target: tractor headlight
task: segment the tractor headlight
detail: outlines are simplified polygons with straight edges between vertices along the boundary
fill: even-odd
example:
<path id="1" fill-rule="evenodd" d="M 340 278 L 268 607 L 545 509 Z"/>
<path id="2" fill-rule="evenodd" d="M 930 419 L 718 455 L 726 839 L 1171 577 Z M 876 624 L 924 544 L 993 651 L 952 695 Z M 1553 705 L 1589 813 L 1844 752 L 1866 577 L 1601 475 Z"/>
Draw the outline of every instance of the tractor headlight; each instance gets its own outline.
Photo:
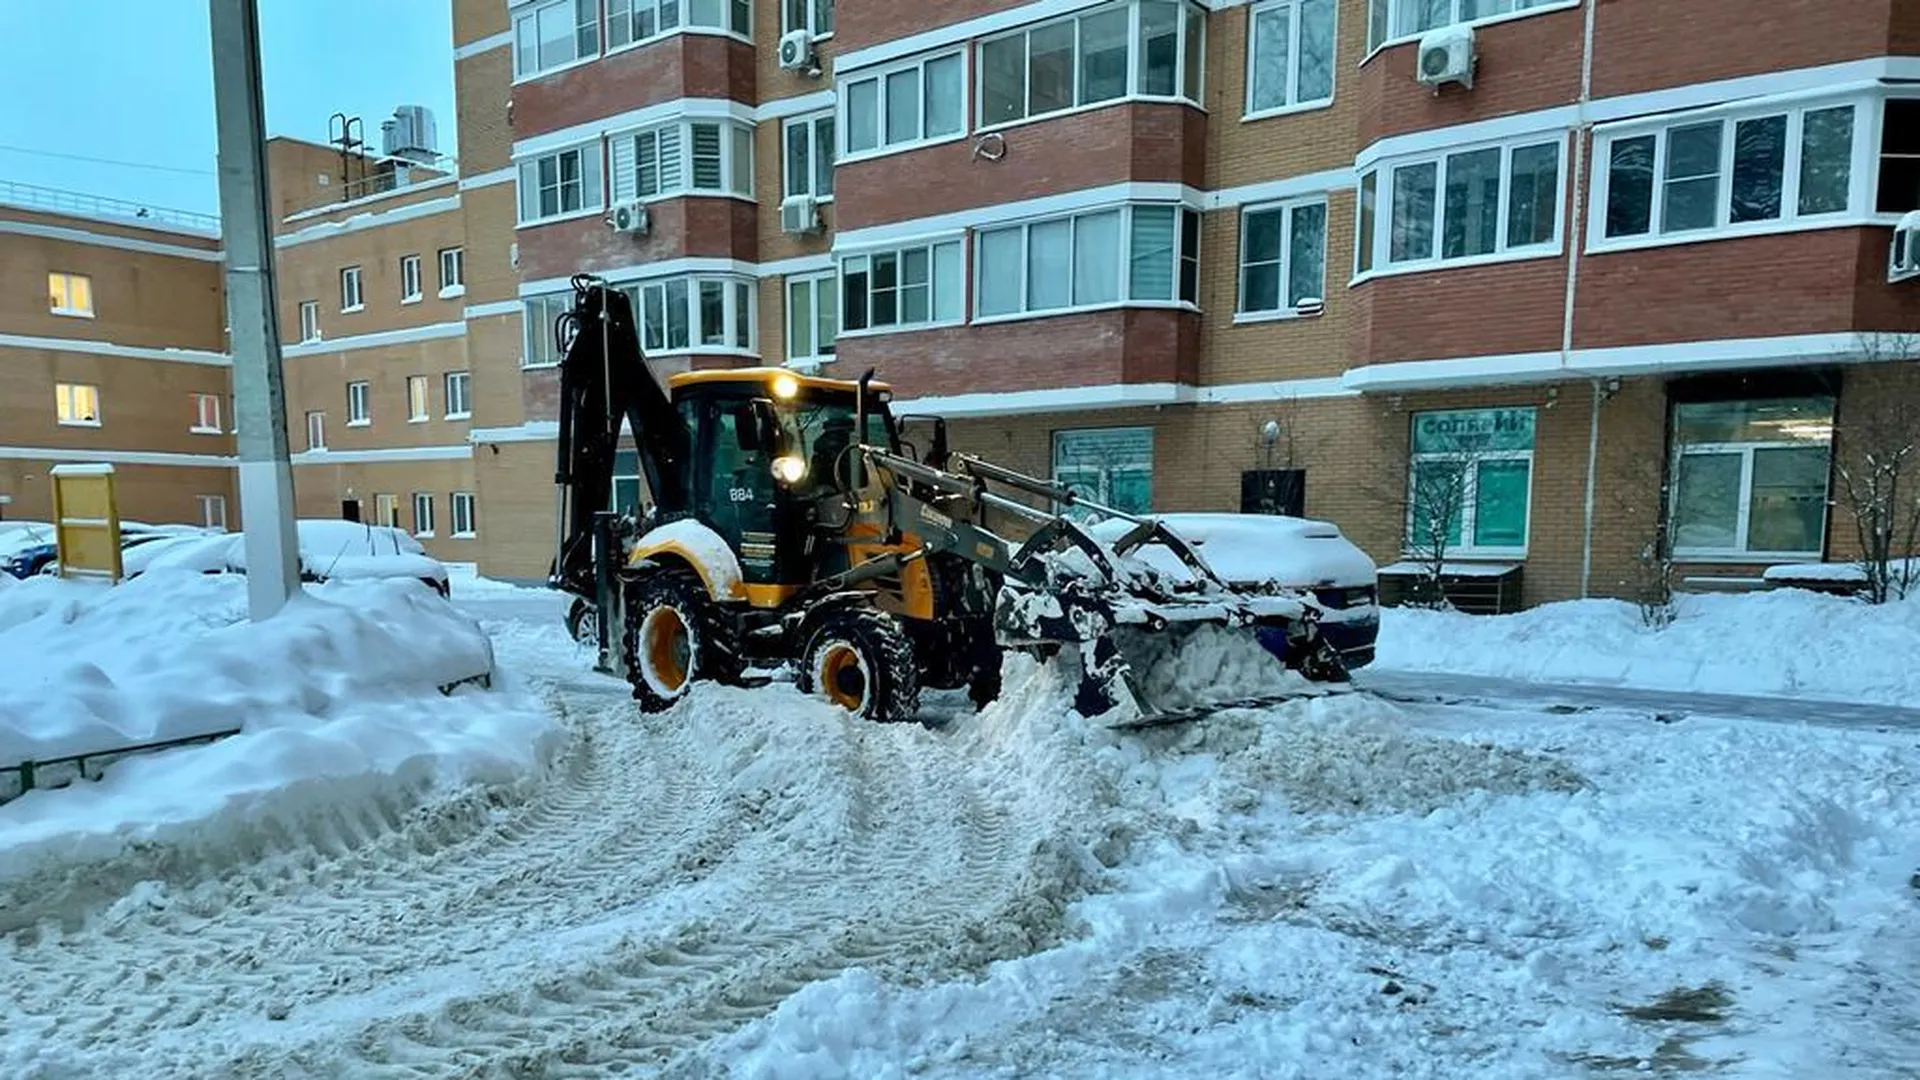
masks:
<path id="1" fill-rule="evenodd" d="M 771 466 L 772 471 L 776 478 L 789 485 L 796 484 L 805 477 L 807 470 L 806 462 L 798 455 L 784 455 L 773 459 Z"/>
<path id="2" fill-rule="evenodd" d="M 798 379 L 792 375 L 785 372 L 775 375 L 770 386 L 775 397 L 781 400 L 790 400 L 798 394 L 800 387 Z"/>

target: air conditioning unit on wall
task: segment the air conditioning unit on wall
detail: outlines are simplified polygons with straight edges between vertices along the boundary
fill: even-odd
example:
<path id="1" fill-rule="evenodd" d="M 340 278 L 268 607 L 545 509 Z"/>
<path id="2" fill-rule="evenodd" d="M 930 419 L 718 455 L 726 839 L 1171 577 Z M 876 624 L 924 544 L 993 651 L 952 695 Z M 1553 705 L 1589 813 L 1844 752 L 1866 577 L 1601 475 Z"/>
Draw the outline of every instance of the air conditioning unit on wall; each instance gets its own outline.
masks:
<path id="1" fill-rule="evenodd" d="M 814 52 L 812 35 L 807 29 L 796 29 L 785 34 L 779 39 L 778 56 L 780 67 L 785 70 L 806 70 L 814 67 Z"/>
<path id="2" fill-rule="evenodd" d="M 628 235 L 645 235 L 651 222 L 647 205 L 638 201 L 629 201 L 615 204 L 608 220 L 609 227 L 615 232 Z"/>
<path id="3" fill-rule="evenodd" d="M 782 231 L 789 234 L 806 234 L 818 231 L 820 227 L 820 221 L 817 201 L 810 195 L 787 196 L 781 203 L 781 223 Z"/>
<path id="4" fill-rule="evenodd" d="M 1920 278 L 1920 210 L 1906 213 L 1894 230 L 1889 259 L 1888 282 L 1893 283 Z"/>
<path id="5" fill-rule="evenodd" d="M 1437 90 L 1447 83 L 1457 82 L 1468 88 L 1472 87 L 1477 58 L 1475 34 L 1471 26 L 1455 25 L 1429 31 L 1418 41 L 1416 80 Z"/>

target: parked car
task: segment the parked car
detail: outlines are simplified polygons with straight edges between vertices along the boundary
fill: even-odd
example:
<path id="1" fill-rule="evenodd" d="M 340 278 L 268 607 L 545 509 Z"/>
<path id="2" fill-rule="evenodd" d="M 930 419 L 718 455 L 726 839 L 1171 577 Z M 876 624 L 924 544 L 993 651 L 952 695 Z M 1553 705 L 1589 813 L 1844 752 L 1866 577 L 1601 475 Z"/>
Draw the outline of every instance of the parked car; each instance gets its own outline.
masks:
<path id="1" fill-rule="evenodd" d="M 339 520 L 315 519 L 296 521 L 301 579 L 310 582 L 416 577 L 446 597 L 450 589 L 446 566 L 426 554 L 419 542 L 401 529 Z M 204 537 L 177 537 L 141 547 L 123 558 L 123 567 L 128 578 L 162 567 L 194 570 L 205 573 L 246 573 L 247 563 L 244 534 L 222 533 Z"/>
<path id="2" fill-rule="evenodd" d="M 58 573 L 57 544 L 53 525 L 48 524 L 7 523 L 17 527 L 0 533 L 0 568 L 17 577 L 24 578 L 37 574 Z M 121 522 L 121 544 L 124 561 L 126 551 L 148 543 L 182 535 L 204 535 L 212 531 L 201 527 L 169 524 L 153 525 L 141 522 Z"/>
<path id="3" fill-rule="evenodd" d="M 1262 588 L 1274 585 L 1310 593 L 1323 609 L 1321 629 L 1351 670 L 1373 661 L 1379 625 L 1377 566 L 1331 522 L 1280 515 L 1221 513 L 1167 513 L 1154 516 L 1195 547 L 1215 572 L 1235 587 Z M 1140 556 L 1155 568 L 1180 578 L 1186 570 L 1165 549 L 1147 548 Z M 1115 541 L 1133 526 L 1121 518 L 1096 523 L 1091 530 L 1103 540 Z"/>

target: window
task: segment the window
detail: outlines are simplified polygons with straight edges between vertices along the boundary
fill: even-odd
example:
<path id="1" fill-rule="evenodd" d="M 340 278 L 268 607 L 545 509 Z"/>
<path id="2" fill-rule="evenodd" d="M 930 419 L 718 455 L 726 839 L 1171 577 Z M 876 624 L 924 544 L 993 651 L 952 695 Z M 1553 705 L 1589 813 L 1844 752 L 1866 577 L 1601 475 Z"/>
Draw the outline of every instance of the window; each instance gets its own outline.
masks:
<path id="1" fill-rule="evenodd" d="M 365 381 L 355 381 L 347 383 L 347 426 L 353 427 L 370 425 L 369 383 Z"/>
<path id="2" fill-rule="evenodd" d="M 962 53 L 955 52 L 897 67 L 878 74 L 847 81 L 841 94 L 844 152 L 846 156 L 901 148 L 913 143 L 960 135 L 965 129 Z"/>
<path id="3" fill-rule="evenodd" d="M 616 451 L 613 478 L 612 505 L 608 508 L 620 512 L 633 510 L 640 506 L 641 482 L 637 451 L 621 449 Z"/>
<path id="4" fill-rule="evenodd" d="M 603 204 L 601 185 L 601 155 L 597 144 L 572 148 L 522 161 L 519 165 L 518 182 L 521 224 L 525 224 L 601 209 Z"/>
<path id="5" fill-rule="evenodd" d="M 786 284 L 787 306 L 787 355 L 790 361 L 821 361 L 833 358 L 837 333 L 839 294 L 837 275 L 828 273 L 816 276 L 788 278 Z"/>
<path id="6" fill-rule="evenodd" d="M 979 48 L 979 117 L 983 128 L 1134 95 L 1149 97 L 1181 97 L 1198 102 L 1203 11 L 1169 0 L 1140 0 L 1033 27 L 982 43 Z M 1330 5 L 1333 0 L 1311 0 Z"/>
<path id="7" fill-rule="evenodd" d="M 93 318 L 94 312 L 90 276 L 63 272 L 53 272 L 48 274 L 49 309 L 52 314 L 75 317 Z"/>
<path id="8" fill-rule="evenodd" d="M 433 494 L 424 492 L 417 492 L 412 494 L 414 535 L 418 537 L 433 537 L 435 528 Z"/>
<path id="9" fill-rule="evenodd" d="M 59 383 L 56 387 L 56 409 L 57 421 L 60 425 L 75 426 L 100 426 L 99 391 L 95 385 Z"/>
<path id="10" fill-rule="evenodd" d="M 446 372 L 443 378 L 443 387 L 446 405 L 445 419 L 467 419 L 470 415 L 470 374 L 465 371 Z"/>
<path id="11" fill-rule="evenodd" d="M 841 261 L 842 303 L 842 331 L 899 328 L 958 322 L 962 317 L 963 276 L 960 240 L 954 240 L 846 257 Z"/>
<path id="12" fill-rule="evenodd" d="M 379 525 L 396 528 L 400 526 L 400 520 L 397 496 L 393 494 L 377 493 L 375 497 L 375 523 Z"/>
<path id="13" fill-rule="evenodd" d="M 1248 67 L 1246 113 L 1250 116 L 1324 104 L 1332 101 L 1335 54 L 1335 0 L 1280 0 L 1253 8 L 1248 46 Z"/>
<path id="14" fill-rule="evenodd" d="M 650 354 L 693 351 L 740 353 L 754 350 L 755 282 L 726 275 L 673 278 L 623 286 L 635 310 L 643 350 Z"/>
<path id="15" fill-rule="evenodd" d="M 361 267 L 356 266 L 341 269 L 340 273 L 341 291 L 341 313 L 349 313 L 363 310 L 362 279 Z"/>
<path id="16" fill-rule="evenodd" d="M 1388 42 L 1417 36 L 1429 30 L 1450 25 L 1481 21 L 1536 9 L 1565 8 L 1578 0 L 1370 0 L 1369 21 L 1369 49 L 1375 49 Z"/>
<path id="17" fill-rule="evenodd" d="M 1241 256 L 1238 311 L 1247 314 L 1296 312 L 1305 300 L 1324 300 L 1326 223 L 1327 205 L 1323 199 L 1296 204 L 1244 210 L 1241 219 Z"/>
<path id="18" fill-rule="evenodd" d="M 210 394 L 195 394 L 193 397 L 195 409 L 195 417 L 190 433 L 211 434 L 223 434 L 221 419 L 222 400 L 220 395 Z"/>
<path id="19" fill-rule="evenodd" d="M 1160 205 L 1132 207 L 1130 243 L 1127 257 L 1128 297 L 1133 301 L 1198 303 L 1198 247 L 1201 215 L 1190 209 Z"/>
<path id="20" fill-rule="evenodd" d="M 613 199 L 622 201 L 636 197 L 647 199 L 685 193 L 730 193 L 751 197 L 753 169 L 752 126 L 729 120 L 677 122 L 614 138 L 610 143 Z"/>
<path id="21" fill-rule="evenodd" d="M 598 32 L 599 20 L 598 0 L 553 0 L 522 11 L 514 19 L 515 77 L 524 78 L 599 54 Z"/>
<path id="22" fill-rule="evenodd" d="M 1084 498 L 1126 513 L 1143 514 L 1151 511 L 1151 485 L 1153 466 L 1153 429 L 1144 427 L 1124 428 L 1063 430 L 1053 434 L 1053 480 Z M 1097 516 L 1095 512 L 1076 507 L 1066 510 L 1072 517 Z"/>
<path id="23" fill-rule="evenodd" d="M 452 536 L 462 538 L 471 538 L 476 535 L 475 494 L 470 492 L 452 492 L 450 496 L 450 510 L 452 521 Z"/>
<path id="24" fill-rule="evenodd" d="M 401 298 L 403 303 L 417 302 L 423 297 L 422 288 L 421 261 L 419 254 L 404 255 L 400 260 Z"/>
<path id="25" fill-rule="evenodd" d="M 1357 265 L 1362 274 L 1375 268 L 1531 253 L 1551 253 L 1559 244 L 1561 140 L 1455 151 L 1432 160 L 1397 163 L 1362 176 Z M 1386 228 L 1376 228 L 1376 197 L 1382 174 L 1389 189 Z"/>
<path id="26" fill-rule="evenodd" d="M 1827 396 L 1787 398 L 1683 403 L 1674 405 L 1672 536 L 1675 556 L 1684 558 L 1819 556 L 1824 544 L 1834 400 Z"/>
<path id="27" fill-rule="evenodd" d="M 430 399 L 428 378 L 424 375 L 415 375 L 406 377 L 406 390 L 408 405 L 408 423 L 425 423 L 430 417 Z"/>
<path id="28" fill-rule="evenodd" d="M 1176 277 L 1182 288 L 1180 299 L 1192 304 L 1198 279 L 1177 265 L 1174 206 L 1131 206 L 1091 212 L 1070 217 L 979 231 L 976 242 L 976 317 L 992 317 L 1118 304 L 1126 300 L 1173 302 Z M 1184 238 L 1188 244 L 1197 241 L 1197 214 L 1193 236 Z"/>
<path id="29" fill-rule="evenodd" d="M 1444 519 L 1445 548 L 1448 553 L 1523 555 L 1528 539 L 1531 470 L 1535 436 L 1534 408 L 1494 408 L 1414 413 L 1412 423 L 1407 526 L 1408 549 L 1430 552 L 1437 546 L 1432 538 Z"/>
<path id="30" fill-rule="evenodd" d="M 226 509 L 226 500 L 224 495 L 200 495 L 196 497 L 198 503 L 202 525 L 207 528 L 225 530 L 227 526 Z"/>
<path id="31" fill-rule="evenodd" d="M 1889 99 L 1884 104 L 1876 209 L 1880 213 L 1902 214 L 1920 209 L 1920 98 L 1907 99 Z M 1803 151 L 1803 164 L 1808 155 Z M 1840 142 L 1837 133 L 1833 141 Z"/>
<path id="32" fill-rule="evenodd" d="M 464 291 L 464 252 L 462 247 L 454 247 L 438 251 L 439 269 L 439 297 L 444 299 L 462 295 Z"/>
<path id="33" fill-rule="evenodd" d="M 690 27 L 722 31 L 751 39 L 752 15 L 750 0 L 607 0 L 608 39 L 609 49 L 643 43 Z"/>
<path id="34" fill-rule="evenodd" d="M 1748 231 L 1821 215 L 1847 213 L 1852 201 L 1855 110 L 1854 104 L 1781 110 L 1758 115 L 1678 123 L 1655 130 L 1608 135 L 1597 155 L 1604 209 L 1597 241 L 1692 234 L 1738 226 Z"/>
<path id="35" fill-rule="evenodd" d="M 300 302 L 299 309 L 300 341 L 304 343 L 320 341 L 321 337 L 319 325 L 319 301 L 310 300 Z"/>
<path id="36" fill-rule="evenodd" d="M 523 306 L 524 350 L 522 360 L 522 367 L 540 367 L 557 365 L 565 355 L 556 340 L 557 319 L 572 310 L 574 296 L 570 291 L 526 299 Z"/>
<path id="37" fill-rule="evenodd" d="M 311 451 L 323 451 L 327 449 L 325 429 L 325 413 L 321 411 L 308 411 L 306 415 L 307 439 L 307 449 Z"/>
<path id="38" fill-rule="evenodd" d="M 834 0 L 782 0 L 782 34 L 801 29 L 808 30 L 816 39 L 834 33 Z"/>
<path id="39" fill-rule="evenodd" d="M 784 165 L 783 194 L 788 197 L 809 195 L 818 200 L 831 199 L 833 195 L 835 148 L 835 118 L 831 112 L 814 116 L 786 121 L 783 127 Z"/>

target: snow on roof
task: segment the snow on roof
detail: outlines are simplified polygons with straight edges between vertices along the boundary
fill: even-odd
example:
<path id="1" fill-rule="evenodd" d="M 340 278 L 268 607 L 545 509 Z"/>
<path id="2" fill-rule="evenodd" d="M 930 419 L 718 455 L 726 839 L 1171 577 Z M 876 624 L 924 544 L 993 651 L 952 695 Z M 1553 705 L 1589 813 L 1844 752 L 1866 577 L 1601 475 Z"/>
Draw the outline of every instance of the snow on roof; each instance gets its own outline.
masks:
<path id="1" fill-rule="evenodd" d="M 52 475 L 111 475 L 116 471 L 111 463 L 68 463 L 53 466 L 48 472 Z"/>
<path id="2" fill-rule="evenodd" d="M 1522 566 L 1517 562 L 1449 562 L 1442 563 L 1441 573 L 1448 576 L 1471 577 L 1499 577 Z M 1380 568 L 1379 573 L 1384 576 L 1426 575 L 1430 570 L 1432 564 L 1416 561 L 1402 561 Z"/>

